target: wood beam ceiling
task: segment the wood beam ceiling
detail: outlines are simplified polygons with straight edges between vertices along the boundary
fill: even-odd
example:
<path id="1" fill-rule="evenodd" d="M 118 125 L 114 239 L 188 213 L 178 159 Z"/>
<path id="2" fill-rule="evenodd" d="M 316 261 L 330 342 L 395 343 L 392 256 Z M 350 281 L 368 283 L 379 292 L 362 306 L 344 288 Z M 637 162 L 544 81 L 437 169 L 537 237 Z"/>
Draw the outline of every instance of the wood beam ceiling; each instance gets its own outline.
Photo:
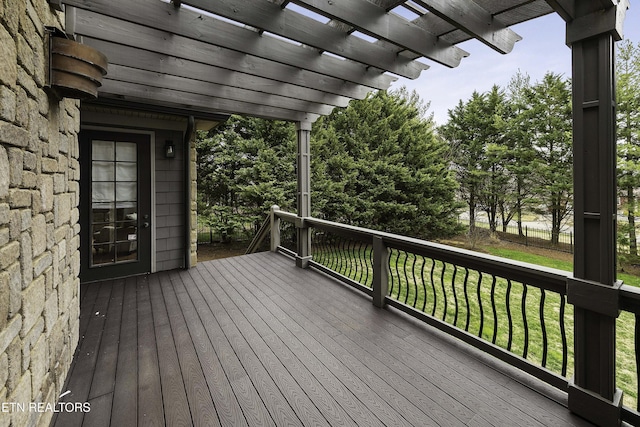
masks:
<path id="1" fill-rule="evenodd" d="M 383 39 L 448 67 L 457 67 L 463 57 L 468 56 L 467 52 L 438 38 L 427 30 L 416 25 L 396 15 L 387 13 L 386 9 L 366 0 L 342 0 L 338 1 L 314 0 L 292 0 L 293 3 L 300 4 L 316 12 L 346 23 L 362 32 L 374 37 Z"/>
<path id="2" fill-rule="evenodd" d="M 125 22 L 136 23 L 172 34 L 253 55 L 261 58 L 330 76 L 375 89 L 386 89 L 395 78 L 386 75 L 381 71 L 353 61 L 345 61 L 325 55 L 320 56 L 316 50 L 271 37 L 263 37 L 256 31 L 238 26 L 185 8 L 176 9 L 173 5 L 156 0 L 137 0 L 133 2 L 126 0 L 93 1 L 85 0 L 65 0 L 65 4 L 116 18 L 124 22 L 120 27 L 126 26 Z"/>
<path id="3" fill-rule="evenodd" d="M 109 98 L 123 99 L 141 103 L 150 103 L 156 105 L 178 105 L 188 110 L 193 109 L 211 112 L 244 114 L 263 118 L 296 121 L 315 121 L 319 116 L 315 114 L 238 101 L 228 100 L 216 97 L 134 83 L 111 80 L 104 80 L 102 89 L 105 91 L 100 95 Z"/>
<path id="4" fill-rule="evenodd" d="M 411 60 L 407 58 L 397 58 L 397 52 L 379 45 L 374 45 L 357 37 L 345 36 L 344 32 L 334 27 L 326 25 L 314 19 L 266 1 L 258 2 L 251 0 L 218 0 L 214 2 L 206 0 L 189 0 L 184 3 L 229 19 L 242 22 L 252 26 L 304 44 L 325 51 L 383 70 L 387 70 L 401 76 L 413 79 L 418 77 L 428 66 Z"/>
<path id="5" fill-rule="evenodd" d="M 498 20 L 493 17 L 491 13 L 474 2 L 469 0 L 415 0 L 416 3 L 422 6 L 445 21 L 466 32 L 488 46 L 501 53 L 505 54 L 511 52 L 516 42 L 522 39 L 522 38 Z"/>
<path id="6" fill-rule="evenodd" d="M 372 90 L 387 89 L 397 77 L 417 78 L 428 65 L 415 59 L 425 58 L 450 67 L 456 67 L 468 53 L 455 45 L 473 37 L 499 52 L 508 53 L 520 37 L 509 29 L 509 25 L 549 13 L 554 6 L 560 13 L 570 14 L 575 0 L 346 0 L 215 0 L 61 0 L 66 6 L 77 8 L 76 13 L 67 13 L 67 28 L 86 43 L 106 53 L 111 63 L 111 71 L 99 93 L 103 97 L 198 109 L 207 112 L 227 112 L 290 120 L 307 120 L 330 112 L 333 108 L 346 106 L 350 99 L 362 99 Z M 373 37 L 373 41 L 361 38 L 356 31 Z M 594 2 L 609 2 L 614 0 L 588 0 Z M 415 18 L 405 19 L 406 11 Z M 318 13 L 327 19 L 317 18 Z"/>

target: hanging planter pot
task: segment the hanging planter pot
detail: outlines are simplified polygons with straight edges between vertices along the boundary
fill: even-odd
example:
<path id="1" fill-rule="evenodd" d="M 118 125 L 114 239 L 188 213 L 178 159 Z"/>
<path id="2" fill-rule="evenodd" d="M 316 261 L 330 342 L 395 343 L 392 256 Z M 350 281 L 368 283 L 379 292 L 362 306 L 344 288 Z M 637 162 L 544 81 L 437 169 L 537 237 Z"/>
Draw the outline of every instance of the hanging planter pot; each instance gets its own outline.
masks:
<path id="1" fill-rule="evenodd" d="M 98 95 L 98 89 L 101 85 L 102 77 L 107 74 L 107 68 L 108 62 L 106 56 L 92 47 L 61 37 L 51 36 L 50 41 L 50 87 L 60 98 L 95 99 Z"/>

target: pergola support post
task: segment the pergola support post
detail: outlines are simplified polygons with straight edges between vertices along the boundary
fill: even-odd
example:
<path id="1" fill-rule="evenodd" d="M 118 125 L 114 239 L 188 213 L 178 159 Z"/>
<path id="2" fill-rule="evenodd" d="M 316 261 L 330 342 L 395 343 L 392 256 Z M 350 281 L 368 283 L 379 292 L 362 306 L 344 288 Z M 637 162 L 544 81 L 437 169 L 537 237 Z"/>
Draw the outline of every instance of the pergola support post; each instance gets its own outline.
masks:
<path id="1" fill-rule="evenodd" d="M 311 257 L 311 236 L 310 231 L 304 222 L 304 218 L 309 217 L 311 213 L 310 191 L 310 141 L 311 121 L 301 121 L 296 123 L 297 139 L 297 208 L 298 220 L 296 221 L 297 239 L 297 247 L 296 266 L 303 268 L 307 268 Z"/>
<path id="2" fill-rule="evenodd" d="M 281 244 L 280 227 L 281 220 L 276 214 L 280 209 L 278 205 L 272 205 L 270 213 L 270 252 L 278 252 L 278 249 Z"/>
<path id="3" fill-rule="evenodd" d="M 568 302 L 574 305 L 574 341 L 575 377 L 569 388 L 569 410 L 600 426 L 621 425 L 622 392 L 616 388 L 615 373 L 615 357 L 616 319 L 619 313 L 618 290 L 620 283 L 616 282 L 616 162 L 614 42 L 621 37 L 621 25 L 624 17 L 619 8 L 626 10 L 626 1 L 614 4 L 604 12 L 600 1 L 574 1 L 571 8 L 574 15 L 567 23 L 567 40 L 572 50 L 574 179 L 574 220 L 575 234 L 574 275 L 568 280 L 567 293 Z"/>

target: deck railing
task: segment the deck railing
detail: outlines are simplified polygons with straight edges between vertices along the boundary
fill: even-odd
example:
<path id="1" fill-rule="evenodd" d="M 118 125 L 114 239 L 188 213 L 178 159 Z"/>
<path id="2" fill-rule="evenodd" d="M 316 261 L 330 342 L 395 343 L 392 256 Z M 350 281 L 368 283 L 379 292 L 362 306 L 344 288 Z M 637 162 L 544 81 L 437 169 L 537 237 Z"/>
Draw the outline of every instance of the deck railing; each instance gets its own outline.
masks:
<path id="1" fill-rule="evenodd" d="M 636 410 L 631 410 L 627 407 L 623 407 L 623 416 L 625 420 L 633 425 L 640 425 L 640 382 L 638 376 L 640 369 L 640 288 L 626 285 L 621 285 L 619 300 L 622 312 L 617 323 L 617 354 L 616 358 L 617 364 L 618 384 L 623 384 L 625 395 L 625 404 L 627 396 L 631 397 L 629 404 Z M 632 335 L 633 341 L 627 338 Z"/>
<path id="2" fill-rule="evenodd" d="M 573 375 L 573 306 L 567 303 L 567 279 L 570 272 L 515 261 L 421 240 L 313 218 L 300 218 L 293 214 L 276 210 L 272 214 L 272 250 L 281 250 L 279 232 L 281 220 L 297 227 L 306 227 L 312 230 L 312 258 L 309 265 L 346 283 L 373 297 L 374 304 L 381 306 L 387 305 L 400 310 L 472 345 L 565 392 Z M 640 289 L 622 285 L 621 298 L 622 319 L 635 317 L 634 348 L 621 350 L 635 355 L 635 372 L 629 372 L 629 378 L 618 376 L 618 382 L 634 409 L 623 407 L 623 420 L 640 426 L 640 414 L 636 411 L 637 375 L 640 351 L 638 339 L 640 308 Z M 289 248 L 286 253 L 296 255 Z"/>

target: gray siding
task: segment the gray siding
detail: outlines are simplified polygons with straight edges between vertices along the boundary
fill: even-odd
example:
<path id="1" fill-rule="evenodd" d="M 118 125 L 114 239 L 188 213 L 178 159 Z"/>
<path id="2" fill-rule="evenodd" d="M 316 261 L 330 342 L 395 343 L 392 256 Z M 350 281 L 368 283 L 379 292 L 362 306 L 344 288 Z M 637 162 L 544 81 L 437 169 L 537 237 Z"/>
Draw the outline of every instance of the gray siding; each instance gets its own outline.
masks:
<path id="1" fill-rule="evenodd" d="M 156 165 L 155 177 L 156 195 L 156 270 L 161 271 L 184 267 L 185 216 L 184 211 L 184 154 L 182 136 L 182 132 L 163 130 L 156 130 L 156 139 L 155 155 Z M 165 159 L 164 154 L 165 140 L 172 140 L 176 148 L 176 156 L 172 159 Z"/>

